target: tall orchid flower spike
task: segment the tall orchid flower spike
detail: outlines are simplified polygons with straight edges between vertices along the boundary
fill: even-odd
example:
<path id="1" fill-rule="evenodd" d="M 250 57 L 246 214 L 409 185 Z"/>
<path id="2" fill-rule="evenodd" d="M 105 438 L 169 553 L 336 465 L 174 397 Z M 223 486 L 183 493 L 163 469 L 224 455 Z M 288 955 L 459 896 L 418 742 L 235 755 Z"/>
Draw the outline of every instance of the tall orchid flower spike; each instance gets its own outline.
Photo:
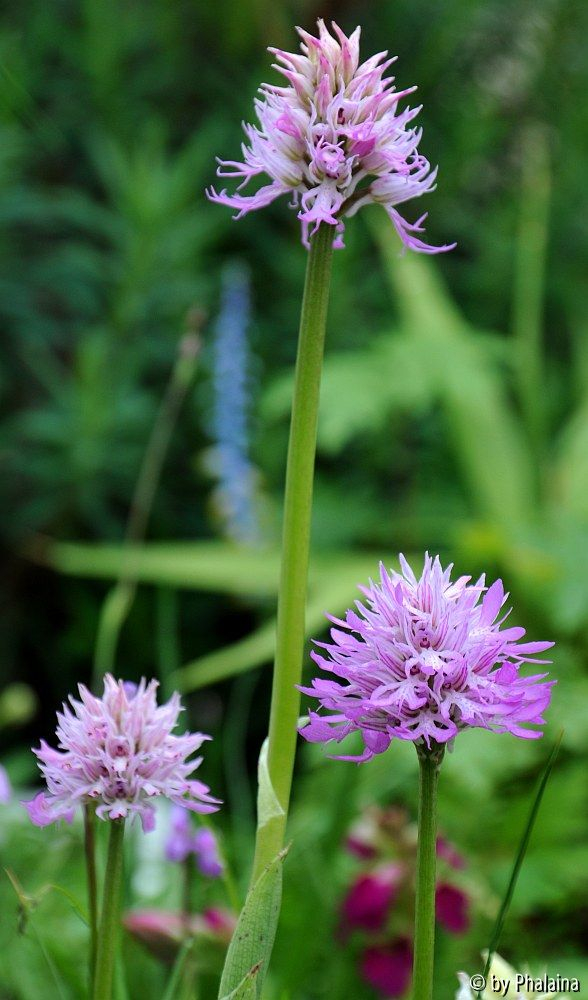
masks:
<path id="1" fill-rule="evenodd" d="M 248 142 L 242 144 L 243 161 L 219 160 L 218 176 L 240 180 L 236 194 L 208 189 L 209 199 L 237 210 L 236 218 L 267 205 L 284 194 L 288 194 L 302 224 L 302 241 L 308 248 L 310 238 L 322 222 L 334 227 L 334 247 L 343 247 L 344 218 L 353 216 L 361 206 L 372 202 L 383 205 L 406 248 L 431 254 L 452 250 L 455 244 L 433 247 L 420 239 L 426 214 L 411 224 L 398 213 L 396 206 L 434 190 L 437 171 L 418 150 L 422 129 L 411 125 L 421 108 L 399 110 L 399 102 L 417 88 L 395 91 L 394 78 L 383 76 L 394 61 L 384 50 L 360 63 L 359 45 L 361 28 L 357 27 L 348 38 L 334 21 L 331 33 L 322 20 L 318 20 L 318 38 L 299 28 L 301 55 L 272 48 L 268 50 L 276 57 L 275 69 L 285 77 L 286 86 L 262 84 L 255 105 L 259 125 L 243 125 Z M 240 189 L 264 174 L 271 180 L 249 196 L 239 193 Z"/>
<path id="2" fill-rule="evenodd" d="M 526 630 L 515 626 L 501 628 L 509 613 L 503 610 L 508 597 L 500 579 L 487 588 L 483 576 L 473 585 L 468 576 L 450 581 L 452 565 L 443 570 L 439 558 L 426 555 L 420 580 L 400 555 L 402 574 L 381 567 L 381 582 L 360 588 L 367 598 L 367 606 L 357 601 L 358 614 L 350 609 L 344 621 L 330 618 L 337 627 L 331 630 L 332 643 L 318 643 L 329 655 L 311 654 L 320 667 L 344 681 L 315 679 L 310 688 L 301 688 L 331 714 L 310 713 L 310 723 L 300 731 L 309 742 L 340 741 L 353 731 L 361 731 L 365 748 L 360 755 L 341 758 L 363 762 L 386 750 L 393 739 L 412 741 L 427 747 L 450 742 L 462 730 L 476 726 L 529 739 L 541 737 L 541 732 L 528 726 L 541 726 L 554 681 L 545 681 L 545 673 L 524 677 L 519 674 L 522 663 L 546 663 L 535 656 L 553 646 L 552 641 L 521 642 Z"/>
<path id="3" fill-rule="evenodd" d="M 157 680 L 146 683 L 143 678 L 138 686 L 114 678 L 106 674 L 102 698 L 97 698 L 83 685 L 79 685 L 80 701 L 71 697 L 58 716 L 57 736 L 60 749 L 55 750 L 43 741 L 35 752 L 48 789 L 25 804 L 32 822 L 39 826 L 45 826 L 61 818 L 71 821 L 77 806 L 94 805 L 99 819 L 114 820 L 139 815 L 145 832 L 153 829 L 155 822 L 154 800 L 161 796 L 194 812 L 207 813 L 217 811 L 220 802 L 210 795 L 208 787 L 191 776 L 203 761 L 201 757 L 186 760 L 210 737 L 199 733 L 172 734 L 182 707 L 177 692 L 166 704 L 159 706 L 156 700 Z"/>

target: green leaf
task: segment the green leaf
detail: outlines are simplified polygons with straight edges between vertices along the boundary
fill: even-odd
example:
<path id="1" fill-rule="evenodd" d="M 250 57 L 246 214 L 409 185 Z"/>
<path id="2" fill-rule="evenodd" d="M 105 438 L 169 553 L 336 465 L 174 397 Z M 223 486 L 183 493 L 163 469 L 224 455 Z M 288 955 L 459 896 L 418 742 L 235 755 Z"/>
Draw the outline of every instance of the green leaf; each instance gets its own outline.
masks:
<path id="1" fill-rule="evenodd" d="M 89 919 L 87 911 L 80 903 L 73 893 L 67 889 L 57 884 L 51 883 L 46 888 L 46 890 L 52 890 L 62 895 L 67 901 L 78 918 L 83 922 L 85 926 L 89 926 Z"/>
<path id="2" fill-rule="evenodd" d="M 256 1000 L 257 995 L 257 979 L 261 966 L 259 963 L 249 971 L 238 986 L 226 997 L 222 1000 Z"/>
<path id="3" fill-rule="evenodd" d="M 558 500 L 571 512 L 584 521 L 588 515 L 588 400 L 584 400 L 567 425 L 561 436 L 557 448 L 555 473 L 558 491 Z"/>
<path id="4" fill-rule="evenodd" d="M 224 592 L 238 596 L 268 597 L 276 594 L 279 568 L 279 555 L 277 551 L 254 551 L 224 542 L 205 542 L 153 543 L 126 548 L 121 545 L 97 545 L 78 543 L 48 543 L 42 546 L 38 545 L 28 553 L 31 558 L 68 575 L 91 578 L 116 579 L 125 571 L 127 561 L 132 563 L 133 577 L 137 582 Z"/>
<path id="5" fill-rule="evenodd" d="M 489 348 L 491 341 L 467 323 L 444 286 L 434 265 L 413 254 L 399 257 L 397 240 L 387 221 L 380 225 L 374 220 L 373 231 L 380 247 L 403 328 L 411 336 L 412 346 L 429 378 L 435 378 L 437 398 L 445 413 L 455 449 L 480 512 L 499 523 L 523 523 L 529 519 L 533 507 L 534 475 L 527 442 L 521 430 L 518 417 L 510 403 L 505 376 L 498 368 Z"/>
<path id="6" fill-rule="evenodd" d="M 249 890 L 227 953 L 219 990 L 219 1000 L 247 1000 L 254 997 L 260 998 L 263 979 L 269 963 L 277 927 L 281 903 L 283 862 L 287 852 L 287 848 L 279 853 Z M 255 992 L 250 988 L 254 980 Z"/>
<path id="7" fill-rule="evenodd" d="M 264 826 L 274 818 L 286 815 L 278 799 L 269 774 L 268 761 L 269 737 L 266 737 L 262 745 L 258 762 L 258 795 L 257 804 L 258 830 Z"/>

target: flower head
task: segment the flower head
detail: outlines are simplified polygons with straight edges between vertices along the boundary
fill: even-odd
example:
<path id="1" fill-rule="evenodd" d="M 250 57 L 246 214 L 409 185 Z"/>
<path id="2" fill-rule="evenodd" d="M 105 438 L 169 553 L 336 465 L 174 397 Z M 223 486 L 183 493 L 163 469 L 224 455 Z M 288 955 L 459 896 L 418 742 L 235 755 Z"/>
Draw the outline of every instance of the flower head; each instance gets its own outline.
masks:
<path id="1" fill-rule="evenodd" d="M 202 757 L 186 760 L 210 737 L 200 733 L 172 735 L 181 707 L 179 695 L 175 692 L 166 704 L 158 706 L 156 699 L 157 680 L 130 685 L 107 674 L 105 678 L 103 698 L 97 698 L 83 685 L 79 685 L 80 701 L 71 697 L 58 716 L 57 734 L 59 750 L 54 749 L 43 741 L 35 752 L 47 784 L 48 793 L 39 793 L 32 802 L 24 803 L 34 824 L 44 826 L 60 818 L 70 821 L 77 806 L 94 803 L 100 819 L 115 819 L 139 815 L 145 831 L 153 829 L 155 821 L 154 800 L 161 795 L 194 812 L 209 813 L 217 810 L 220 801 L 210 796 L 208 786 L 190 777 L 201 763 Z"/>
<path id="2" fill-rule="evenodd" d="M 416 235 L 423 232 L 424 215 L 411 225 L 395 210 L 397 205 L 433 190 L 437 171 L 418 150 L 422 130 L 411 124 L 421 108 L 398 110 L 399 101 L 417 88 L 396 92 L 391 78 L 383 75 L 395 59 L 388 59 L 385 50 L 360 63 L 359 53 L 360 27 L 347 37 L 333 21 L 331 34 L 322 20 L 318 20 L 318 38 L 299 28 L 301 55 L 270 48 L 277 61 L 274 66 L 285 78 L 286 86 L 262 84 L 255 107 L 259 125 L 244 125 L 248 143 L 242 144 L 243 162 L 219 160 L 218 176 L 241 180 L 238 190 L 262 174 L 271 180 L 250 196 L 211 188 L 207 193 L 211 200 L 236 209 L 238 218 L 273 201 L 281 195 L 288 193 L 302 223 L 303 242 L 309 246 L 309 237 L 322 222 L 334 226 L 336 237 L 335 246 L 342 246 L 343 218 L 353 216 L 364 203 L 382 203 L 405 246 L 429 254 L 452 249 L 455 244 L 435 248 L 426 244 Z"/>
<path id="3" fill-rule="evenodd" d="M 313 651 L 312 656 L 321 667 L 348 683 L 318 679 L 302 691 L 318 699 L 321 706 L 335 714 L 324 716 L 310 711 L 310 723 L 300 732 L 310 742 L 340 741 L 353 731 L 361 731 L 365 748 L 360 756 L 341 755 L 340 759 L 364 761 L 387 749 L 393 737 L 417 742 L 445 744 L 464 728 L 479 727 L 527 738 L 541 737 L 540 731 L 526 728 L 526 724 L 542 725 L 542 714 L 549 703 L 553 681 L 544 682 L 545 673 L 523 678 L 519 673 L 522 663 L 546 663 L 534 656 L 552 646 L 553 642 L 520 642 L 526 631 L 520 627 L 501 628 L 510 612 L 501 612 L 508 596 L 500 579 L 487 588 L 483 575 L 474 585 L 466 575 L 451 583 L 451 565 L 444 571 L 437 556 L 433 561 L 427 553 L 422 574 L 419 580 L 401 554 L 402 574 L 381 567 L 381 582 L 360 588 L 367 598 L 367 606 L 356 601 L 359 613 L 349 610 L 344 621 L 328 616 L 338 627 L 331 630 L 332 643 L 316 643 L 326 649 L 329 659 Z"/>

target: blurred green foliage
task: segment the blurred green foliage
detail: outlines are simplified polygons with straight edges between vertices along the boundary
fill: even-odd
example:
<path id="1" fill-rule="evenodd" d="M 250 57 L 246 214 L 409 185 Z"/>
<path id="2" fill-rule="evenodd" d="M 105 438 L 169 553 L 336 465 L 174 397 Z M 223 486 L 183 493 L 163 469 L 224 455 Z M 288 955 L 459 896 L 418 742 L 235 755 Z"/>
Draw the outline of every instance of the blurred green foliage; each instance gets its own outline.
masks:
<path id="1" fill-rule="evenodd" d="M 530 634 L 559 640 L 553 669 L 558 678 L 546 736 L 565 726 L 564 744 L 537 825 L 505 934 L 503 950 L 517 967 L 529 961 L 588 978 L 585 942 L 588 869 L 587 753 L 588 493 L 588 333 L 584 265 L 588 247 L 586 90 L 588 9 L 577 0 L 429 0 L 357 3 L 222 0 L 211 6 L 186 0 L 64 0 L 55 6 L 34 0 L 5 10 L 0 27 L 0 533 L 3 548 L 1 657 L 2 759 L 19 788 L 36 780 L 30 745 L 51 734 L 55 709 L 78 680 L 87 680 L 105 588 L 121 573 L 122 542 L 141 459 L 185 329 L 205 313 L 203 363 L 174 433 L 143 549 L 134 566 L 140 590 L 121 637 L 117 668 L 128 678 L 156 673 L 185 687 L 192 724 L 214 734 L 205 778 L 228 802 L 222 817 L 227 850 L 243 888 L 249 869 L 254 765 L 266 727 L 281 499 L 291 378 L 305 259 L 294 214 L 279 203 L 238 223 L 203 198 L 217 155 L 235 156 L 257 85 L 271 74 L 265 45 L 294 45 L 292 25 L 334 15 L 346 30 L 363 22 L 365 51 L 393 50 L 399 86 L 419 83 L 424 153 L 441 166 L 438 191 L 428 199 L 430 241 L 458 240 L 458 250 L 433 261 L 401 255 L 383 215 L 368 210 L 349 223 L 346 250 L 336 255 L 319 439 L 308 633 L 319 634 L 324 609 L 339 613 L 353 601 L 356 587 L 397 551 L 439 550 L 464 572 L 501 574 Z M 349 822 L 370 802 L 415 804 L 413 748 L 400 745 L 364 769 L 326 761 L 316 748 L 304 747 L 292 825 L 293 845 L 285 867 L 283 915 L 267 990 L 269 1000 L 334 1000 L 372 995 L 356 974 L 356 949 L 334 944 L 338 904 L 355 868 L 340 846 Z M 547 747 L 478 732 L 464 735 L 443 768 L 441 828 L 469 859 L 468 882 L 476 919 L 467 939 L 440 938 L 438 1000 L 452 996 L 455 970 L 477 967 L 477 952 L 485 946 Z M 217 537 L 203 453 L 209 448 L 210 358 L 205 344 L 218 309 L 221 264 L 246 259 L 253 277 L 252 457 L 259 469 L 269 516 L 265 549 L 243 551 Z M 19 936 L 15 890 L 3 880 L 0 997 L 81 996 L 84 927 L 61 894 L 46 892 Z M 58 881 L 83 902 L 79 830 L 33 831 L 15 809 L 0 816 L 0 852 L 28 893 Z M 127 940 L 133 996 L 162 996 L 165 978 L 156 962 Z"/>

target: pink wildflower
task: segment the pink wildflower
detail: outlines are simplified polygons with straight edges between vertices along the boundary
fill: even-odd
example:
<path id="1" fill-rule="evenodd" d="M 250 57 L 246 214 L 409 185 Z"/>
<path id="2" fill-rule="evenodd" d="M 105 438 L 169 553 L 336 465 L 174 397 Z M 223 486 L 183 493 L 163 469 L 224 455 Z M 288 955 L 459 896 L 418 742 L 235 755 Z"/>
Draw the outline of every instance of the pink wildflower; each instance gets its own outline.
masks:
<path id="1" fill-rule="evenodd" d="M 357 877 L 346 894 L 342 904 L 342 929 L 344 933 L 357 928 L 372 932 L 380 931 L 385 925 L 396 896 L 399 884 L 402 880 L 403 870 L 401 866 L 396 864 L 387 864 Z"/>
<path id="2" fill-rule="evenodd" d="M 458 888 L 445 882 L 440 882 L 436 888 L 435 902 L 436 910 L 436 919 L 448 932 L 459 935 L 465 933 L 470 927 L 469 909 L 469 897 Z"/>
<path id="3" fill-rule="evenodd" d="M 218 176 L 240 180 L 238 191 L 253 179 L 265 174 L 271 181 L 249 195 L 211 189 L 206 193 L 211 200 L 238 210 L 236 218 L 267 205 L 283 194 L 291 195 L 292 206 L 298 208 L 304 245 L 322 222 L 335 228 L 335 246 L 341 247 L 344 228 L 343 218 L 353 216 L 364 203 L 382 203 L 405 246 L 420 252 L 436 253 L 452 249 L 455 244 L 433 248 L 420 239 L 426 214 L 409 224 L 394 207 L 434 190 L 437 171 L 418 150 L 422 129 L 410 125 L 421 108 L 398 110 L 398 102 L 417 88 L 396 92 L 391 78 L 383 75 L 395 60 L 382 51 L 359 64 L 359 26 L 348 38 L 333 21 L 331 34 L 322 20 L 318 20 L 318 38 L 299 28 L 302 54 L 292 54 L 279 49 L 269 48 L 278 62 L 273 66 L 286 78 L 286 86 L 263 84 L 254 105 L 260 125 L 244 125 L 248 143 L 242 143 L 243 161 L 219 160 Z"/>
<path id="4" fill-rule="evenodd" d="M 451 583 L 451 565 L 444 571 L 437 556 L 433 561 L 427 553 L 419 581 L 401 554 L 402 574 L 381 568 L 381 582 L 360 588 L 367 598 L 367 607 L 358 601 L 359 614 L 349 610 L 344 621 L 328 616 L 338 627 L 331 630 L 332 643 L 317 643 L 328 651 L 329 659 L 313 651 L 312 656 L 323 669 L 348 682 L 344 685 L 332 680 L 314 679 L 312 687 L 300 689 L 335 714 L 323 716 L 311 711 L 309 724 L 300 732 L 310 742 L 340 741 L 353 731 L 361 731 L 365 748 L 360 756 L 341 755 L 340 759 L 365 761 L 387 749 L 393 738 L 443 744 L 453 739 L 460 730 L 474 726 L 527 738 L 541 737 L 541 733 L 525 727 L 544 723 L 542 714 L 549 703 L 553 681 L 544 682 L 545 673 L 522 678 L 519 673 L 522 663 L 546 663 L 533 655 L 551 647 L 553 642 L 520 642 L 526 631 L 519 627 L 500 629 L 510 612 L 501 613 L 508 596 L 500 579 L 487 589 L 483 575 L 474 585 L 466 575 Z"/>
<path id="5" fill-rule="evenodd" d="M 453 846 L 443 836 L 438 836 L 436 842 L 436 851 L 437 857 L 444 860 L 454 869 L 459 870 L 465 867 L 465 860 Z"/>
<path id="6" fill-rule="evenodd" d="M 363 955 L 361 966 L 362 977 L 383 997 L 392 998 L 403 997 L 409 985 L 411 977 L 413 955 L 411 942 L 406 938 L 398 938 L 385 944 L 373 946 L 366 949 Z"/>
<path id="7" fill-rule="evenodd" d="M 172 911 L 146 910 L 131 911 L 124 915 L 122 922 L 126 929 L 156 957 L 170 964 L 175 960 L 182 945 L 186 940 L 187 935 L 193 936 L 195 940 L 201 939 L 209 953 L 211 944 L 217 944 L 223 949 L 228 945 L 236 925 L 236 917 L 229 910 L 213 907 L 196 914 L 185 914 Z"/>
<path id="8" fill-rule="evenodd" d="M 57 735 L 59 751 L 43 742 L 36 752 L 49 793 L 39 793 L 32 801 L 25 804 L 33 823 L 42 827 L 62 817 L 71 822 L 76 806 L 95 802 L 97 815 L 104 820 L 139 815 L 145 832 L 154 828 L 155 820 L 154 800 L 161 795 L 194 812 L 209 813 L 217 810 L 220 801 L 210 796 L 208 786 L 190 777 L 200 764 L 202 757 L 186 760 L 210 737 L 200 733 L 172 735 L 181 707 L 179 695 L 175 692 L 168 703 L 158 707 L 156 700 L 157 680 L 146 683 L 143 678 L 139 685 L 128 685 L 108 674 L 105 678 L 103 698 L 97 698 L 83 685 L 79 685 L 80 701 L 70 696 L 71 707 L 66 704 L 58 715 Z"/>

